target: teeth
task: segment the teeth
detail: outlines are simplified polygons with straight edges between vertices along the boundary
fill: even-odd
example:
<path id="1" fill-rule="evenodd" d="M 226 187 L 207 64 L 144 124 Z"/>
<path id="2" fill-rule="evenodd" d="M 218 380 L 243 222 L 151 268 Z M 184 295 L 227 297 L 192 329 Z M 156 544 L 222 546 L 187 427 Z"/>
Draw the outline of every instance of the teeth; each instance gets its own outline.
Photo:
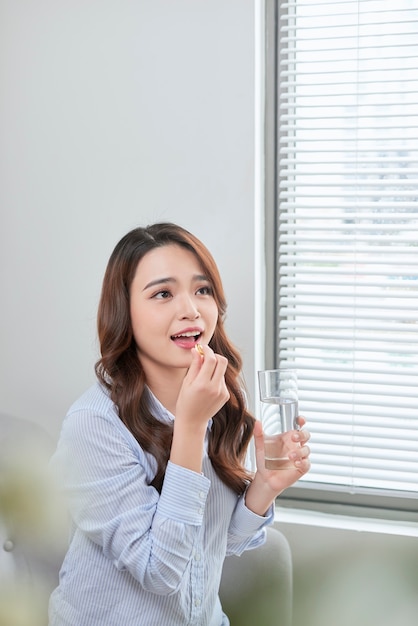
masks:
<path id="1" fill-rule="evenodd" d="M 183 333 L 176 335 L 173 336 L 175 337 L 196 337 L 200 335 L 200 333 L 195 331 L 193 332 L 189 332 Z"/>

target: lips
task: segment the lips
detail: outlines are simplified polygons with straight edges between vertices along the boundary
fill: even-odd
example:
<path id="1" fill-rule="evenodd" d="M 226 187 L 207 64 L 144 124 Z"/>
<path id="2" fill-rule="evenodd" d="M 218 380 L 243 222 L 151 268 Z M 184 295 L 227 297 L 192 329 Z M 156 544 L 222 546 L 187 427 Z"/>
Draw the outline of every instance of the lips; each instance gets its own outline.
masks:
<path id="1" fill-rule="evenodd" d="M 171 336 L 172 341 L 178 346 L 184 348 L 189 349 L 193 347 L 198 341 L 202 334 L 203 330 L 195 328 L 197 329 L 186 329 L 178 333 Z"/>

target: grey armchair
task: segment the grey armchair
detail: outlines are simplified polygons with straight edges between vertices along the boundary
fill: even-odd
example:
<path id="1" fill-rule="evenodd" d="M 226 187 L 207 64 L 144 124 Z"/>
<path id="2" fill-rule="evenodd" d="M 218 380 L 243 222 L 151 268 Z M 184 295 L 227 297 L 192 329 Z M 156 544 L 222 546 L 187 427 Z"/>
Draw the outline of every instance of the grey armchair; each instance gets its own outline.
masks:
<path id="1" fill-rule="evenodd" d="M 0 625 L 18 623 L 24 626 L 44 626 L 46 622 L 46 607 L 49 594 L 57 584 L 59 567 L 65 551 L 66 534 L 66 520 L 54 518 L 55 511 L 47 518 L 43 517 L 46 512 L 46 504 L 38 490 L 35 466 L 41 469 L 53 449 L 53 443 L 44 431 L 31 422 L 0 414 Z M 268 527 L 266 544 L 254 550 L 246 551 L 241 557 L 231 556 L 226 559 L 223 570 L 220 593 L 223 606 L 233 626 L 290 626 L 292 603 L 292 562 L 289 544 L 283 534 L 273 527 Z M 16 514 L 13 519 L 7 519 L 4 505 L 10 503 Z M 38 530 L 33 522 L 41 513 L 42 517 Z M 20 470 L 25 469 L 24 484 L 20 484 Z M 13 617 L 16 606 L 19 613 L 19 623 Z M 28 483 L 27 468 L 33 468 L 30 474 Z M 16 481 L 9 487 L 9 477 Z M 26 605 L 27 615 L 20 610 Z M 49 529 L 45 535 L 44 526 Z M 34 591 L 37 600 L 34 605 Z M 54 537 L 54 533 L 58 528 L 58 534 Z M 33 586 L 34 578 L 38 586 Z"/>
<path id="2" fill-rule="evenodd" d="M 65 535 L 58 537 L 60 513 L 56 512 L 50 501 L 47 479 L 47 463 L 54 446 L 52 439 L 38 426 L 32 422 L 0 413 L 0 626 L 44 626 L 47 622 L 47 604 L 50 591 L 57 585 L 59 565 L 63 551 Z"/>
<path id="3" fill-rule="evenodd" d="M 292 618 L 292 558 L 289 544 L 285 536 L 276 527 L 268 527 L 267 532 L 267 540 L 263 546 L 254 550 L 244 552 L 240 557 L 234 556 L 227 557 L 224 565 L 221 583 L 220 594 L 223 607 L 230 620 L 232 626 L 290 626 Z"/>

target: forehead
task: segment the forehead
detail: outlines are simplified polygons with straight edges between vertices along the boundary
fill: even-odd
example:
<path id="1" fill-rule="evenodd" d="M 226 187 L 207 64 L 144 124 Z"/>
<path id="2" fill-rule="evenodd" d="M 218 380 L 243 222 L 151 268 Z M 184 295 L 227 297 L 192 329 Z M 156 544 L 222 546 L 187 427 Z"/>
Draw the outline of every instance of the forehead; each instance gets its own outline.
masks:
<path id="1" fill-rule="evenodd" d="M 158 278 L 177 278 L 189 275 L 204 274 L 202 267 L 196 255 L 191 251 L 179 245 L 173 244 L 168 245 L 155 248 L 146 253 L 137 265 L 135 278 L 141 280 L 148 280 Z"/>

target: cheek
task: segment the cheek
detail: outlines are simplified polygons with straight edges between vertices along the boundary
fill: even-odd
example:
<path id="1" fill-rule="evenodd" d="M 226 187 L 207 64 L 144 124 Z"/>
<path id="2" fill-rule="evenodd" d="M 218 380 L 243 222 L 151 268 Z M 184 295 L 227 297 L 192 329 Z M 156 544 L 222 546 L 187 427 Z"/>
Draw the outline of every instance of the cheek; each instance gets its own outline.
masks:
<path id="1" fill-rule="evenodd" d="M 213 334 L 217 324 L 219 315 L 218 310 L 216 303 L 213 303 L 213 305 L 208 312 L 208 319 L 211 326 L 212 334 Z"/>
<path id="2" fill-rule="evenodd" d="M 141 341 L 147 340 L 145 339 L 152 331 L 153 326 L 147 321 L 151 318 L 144 308 L 139 305 L 134 303 L 130 308 L 131 324 L 134 337 L 137 344 Z"/>
<path id="3" fill-rule="evenodd" d="M 142 303 L 131 306 L 131 322 L 134 335 L 136 341 L 140 340 L 144 343 L 148 343 L 153 337 L 152 342 L 158 336 L 166 333 L 169 322 L 167 314 L 168 312 L 168 308 L 163 306 L 147 306 L 147 303 Z"/>

